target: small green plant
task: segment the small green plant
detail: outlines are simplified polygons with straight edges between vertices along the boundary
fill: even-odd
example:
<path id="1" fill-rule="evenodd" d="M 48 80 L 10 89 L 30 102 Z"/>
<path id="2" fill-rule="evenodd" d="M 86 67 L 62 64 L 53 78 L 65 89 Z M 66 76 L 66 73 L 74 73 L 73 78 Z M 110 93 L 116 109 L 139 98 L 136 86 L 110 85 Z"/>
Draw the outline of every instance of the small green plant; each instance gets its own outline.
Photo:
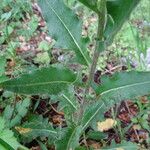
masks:
<path id="1" fill-rule="evenodd" d="M 63 106 L 63 110 L 65 114 L 66 123 L 65 127 L 60 126 L 55 128 L 45 119 L 40 116 L 32 116 L 29 121 L 25 122 L 21 127 L 16 127 L 16 129 L 23 137 L 27 141 L 31 141 L 31 139 L 37 139 L 38 143 L 46 149 L 43 144 L 39 141 L 38 137 L 48 137 L 48 143 L 55 145 L 56 150 L 76 150 L 87 149 L 78 144 L 81 138 L 82 140 L 86 135 L 86 129 L 91 128 L 93 133 L 97 133 L 97 122 L 103 120 L 103 113 L 115 104 L 127 99 L 132 99 L 139 96 L 150 94 L 150 72 L 139 72 L 133 71 L 116 73 L 110 77 L 106 76 L 102 76 L 101 81 L 101 85 L 94 82 L 94 75 L 99 57 L 101 52 L 105 51 L 107 47 L 112 44 L 114 38 L 121 28 L 124 23 L 129 17 L 132 11 L 141 0 L 125 0 L 127 1 L 119 0 L 78 0 L 97 14 L 97 19 L 98 25 L 95 49 L 93 53 L 93 60 L 90 56 L 87 49 L 88 39 L 81 36 L 82 27 L 82 23 L 72 10 L 66 6 L 63 0 L 39 0 L 38 3 L 42 10 L 42 14 L 46 21 L 50 36 L 56 41 L 55 46 L 54 47 L 72 51 L 75 57 L 72 59 L 71 63 L 80 64 L 80 70 L 73 71 L 69 67 L 55 64 L 48 67 L 39 69 L 27 74 L 24 74 L 17 78 L 8 80 L 0 83 L 0 88 L 17 93 L 30 95 L 35 94 L 48 94 L 52 97 L 56 98 L 60 101 L 59 105 Z M 118 145 L 113 143 L 110 147 L 105 147 L 101 149 L 137 149 L 137 145 L 129 142 L 124 142 Z M 82 81 L 80 74 L 84 68 L 89 69 L 88 81 L 86 83 Z M 81 87 L 85 90 L 84 91 L 80 100 L 76 97 L 76 89 Z M 30 103 L 22 103 L 17 107 L 24 105 L 24 110 L 22 116 L 15 122 L 19 122 L 21 118 L 26 114 L 26 110 Z M 19 111 L 16 114 L 18 117 Z M 92 88 L 93 92 L 90 92 Z M 9 149 L 9 147 L 5 146 Z M 1 140 L 1 133 L 0 138 Z"/>
<path id="2" fill-rule="evenodd" d="M 27 150 L 26 148 L 22 146 L 18 141 L 17 143 L 17 140 L 14 135 L 14 134 L 10 129 L 6 127 L 7 125 L 5 121 L 1 116 L 0 118 L 0 125 L 1 123 L 0 130 L 0 149 L 3 150 L 15 150 L 19 149 L 23 150 Z"/>

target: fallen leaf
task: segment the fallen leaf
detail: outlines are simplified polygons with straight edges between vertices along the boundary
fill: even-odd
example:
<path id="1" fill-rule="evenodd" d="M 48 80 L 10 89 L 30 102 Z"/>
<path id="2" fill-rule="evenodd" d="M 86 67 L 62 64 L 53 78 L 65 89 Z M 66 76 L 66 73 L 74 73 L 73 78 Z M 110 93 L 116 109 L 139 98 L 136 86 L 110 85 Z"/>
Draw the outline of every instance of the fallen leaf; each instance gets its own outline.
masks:
<path id="1" fill-rule="evenodd" d="M 116 150 L 125 150 L 122 148 L 116 148 Z"/>
<path id="2" fill-rule="evenodd" d="M 98 122 L 97 125 L 98 131 L 102 131 L 100 132 L 106 131 L 114 127 L 117 123 L 117 121 L 113 119 L 109 118 L 110 119 L 106 119 L 106 120 L 102 122 Z"/>
<path id="3" fill-rule="evenodd" d="M 16 127 L 14 128 L 21 134 L 25 134 L 33 130 L 29 128 Z"/>

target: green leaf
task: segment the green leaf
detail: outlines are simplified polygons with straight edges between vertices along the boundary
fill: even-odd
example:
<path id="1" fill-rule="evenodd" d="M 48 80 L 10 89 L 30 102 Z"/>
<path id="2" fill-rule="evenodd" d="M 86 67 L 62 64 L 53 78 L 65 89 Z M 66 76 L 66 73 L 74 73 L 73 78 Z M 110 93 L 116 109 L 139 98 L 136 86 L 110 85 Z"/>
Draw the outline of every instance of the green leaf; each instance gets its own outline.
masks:
<path id="1" fill-rule="evenodd" d="M 8 77 L 4 76 L 6 75 L 1 75 L 3 76 L 0 76 L 0 83 L 8 80 Z"/>
<path id="2" fill-rule="evenodd" d="M 68 127 L 66 130 L 66 131 L 62 137 L 61 139 L 56 142 L 56 149 L 58 150 L 62 150 L 62 148 L 66 150 L 76 149 L 74 148 L 78 147 L 79 144 L 79 140 L 82 130 L 80 126 L 75 127 L 77 126 L 71 126 L 73 127 Z"/>
<path id="3" fill-rule="evenodd" d="M 106 104 L 104 105 L 110 106 L 112 103 L 112 105 L 126 99 L 130 99 L 141 96 L 146 95 L 150 93 L 150 72 L 141 72 L 132 71 L 128 72 L 125 72 L 117 73 L 111 76 L 112 77 L 104 76 L 101 79 L 102 84 L 103 85 L 94 87 L 94 88 L 96 92 L 100 97 L 100 99 Z"/>
<path id="4" fill-rule="evenodd" d="M 0 118 L 0 149 L 3 150 L 17 150 L 21 145 L 19 144 L 14 136 L 13 132 L 7 128 L 6 127 L 5 121 L 1 116 Z"/>
<path id="5" fill-rule="evenodd" d="M 30 106 L 30 100 L 31 99 L 27 98 L 22 101 L 17 102 L 15 107 L 10 105 L 6 106 L 5 110 L 3 112 L 3 118 L 6 120 L 7 126 L 8 127 L 10 128 L 15 126 L 15 125 L 20 123 L 23 117 L 25 117 L 26 113 L 27 114 L 29 106 Z"/>
<path id="6" fill-rule="evenodd" d="M 89 104 L 85 110 L 81 121 L 82 128 L 83 130 L 87 128 L 90 124 L 91 125 L 95 128 L 95 125 L 97 121 L 103 118 L 103 113 L 108 110 L 108 108 L 112 107 L 114 104 L 118 103 L 123 100 L 132 99 L 136 97 L 146 95 L 150 93 L 150 72 L 140 72 L 130 71 L 132 72 L 127 72 L 117 73 L 111 77 L 109 77 L 103 76 L 101 80 L 102 84 L 101 86 L 97 86 L 93 85 L 93 86 L 98 96 L 99 94 L 98 100 L 93 104 Z"/>
<path id="7" fill-rule="evenodd" d="M 51 44 L 50 46 L 49 42 L 43 40 L 43 41 L 39 43 L 38 48 L 40 50 L 45 51 L 49 51 L 51 48 Z"/>
<path id="8" fill-rule="evenodd" d="M 58 68 L 50 67 L 48 68 L 43 68 L 32 72 L 28 74 L 24 74 L 22 75 L 18 78 L 6 81 L 7 82 L 0 83 L 0 87 L 4 88 L 4 89 L 18 93 L 29 94 L 47 94 L 45 93 L 53 94 L 57 94 L 62 91 L 62 90 L 67 89 L 68 85 L 73 83 L 76 79 L 76 75 L 68 69 L 62 68 Z"/>
<path id="9" fill-rule="evenodd" d="M 5 71 L 6 61 L 5 57 L 4 57 L 0 55 L 0 76 L 4 75 Z"/>
<path id="10" fill-rule="evenodd" d="M 75 96 L 74 87 L 71 87 L 69 88 L 65 91 L 64 92 L 64 93 L 57 97 L 57 101 L 59 101 L 59 106 L 58 110 L 59 108 L 63 109 L 64 114 L 65 112 L 65 115 L 68 115 L 68 117 L 66 116 L 67 118 L 66 119 L 72 116 L 70 115 L 72 114 L 79 109 L 79 103 L 76 97 Z M 59 110 L 61 111 L 62 111 L 62 110 Z"/>
<path id="11" fill-rule="evenodd" d="M 110 44 L 112 43 L 114 38 L 117 33 L 121 28 L 124 23 L 129 17 L 134 8 L 135 8 L 140 1 L 141 0 L 124 0 L 126 1 L 120 0 L 107 0 L 107 10 L 108 14 L 112 17 L 112 19 L 108 19 L 105 31 L 105 37 L 109 45 Z M 113 19 L 114 24 L 112 27 L 112 20 Z"/>
<path id="12" fill-rule="evenodd" d="M 42 1 L 44 0 L 39 0 L 39 6 L 41 7 L 43 15 L 47 23 L 48 29 L 51 37 L 52 36 L 56 41 L 56 42 L 55 46 L 58 48 L 73 50 L 76 54 L 76 58 L 78 62 L 84 65 L 89 65 L 90 59 L 88 54 L 87 51 L 85 39 L 83 39 L 81 35 L 82 29 L 82 25 L 81 23 L 75 14 L 64 4 L 63 0 L 48 0 Z"/>
<path id="13" fill-rule="evenodd" d="M 42 150 L 48 150 L 46 146 L 46 144 L 44 144 L 40 141 L 37 141 L 41 149 Z"/>
<path id="14" fill-rule="evenodd" d="M 86 107 L 81 120 L 82 130 L 85 130 L 91 123 L 95 125 L 95 121 L 96 122 L 104 115 L 102 115 L 105 111 L 105 104 L 101 101 L 99 101 L 93 104 L 90 104 Z"/>
<path id="15" fill-rule="evenodd" d="M 90 131 L 87 133 L 87 137 L 88 139 L 99 140 L 103 139 L 107 137 L 107 134 L 99 131 Z"/>
<path id="16" fill-rule="evenodd" d="M 34 57 L 34 62 L 40 64 L 42 64 L 49 65 L 50 61 L 51 60 L 49 55 L 48 52 L 40 52 L 42 53 L 38 53 L 36 57 L 35 59 Z"/>
<path id="17" fill-rule="evenodd" d="M 118 149 L 123 150 L 137 150 L 138 148 L 139 147 L 135 144 L 130 142 L 124 142 L 121 144 L 116 144 L 114 143 L 109 146 L 110 147 L 103 148 L 100 150 L 120 150 Z"/>
<path id="18" fill-rule="evenodd" d="M 97 0 L 77 0 L 79 1 L 89 8 L 96 12 L 98 12 L 97 7 Z"/>
<path id="19" fill-rule="evenodd" d="M 57 131 L 53 128 L 51 124 L 49 123 L 48 118 L 44 118 L 41 116 L 35 116 L 30 120 L 28 121 L 30 122 L 26 122 L 20 127 L 21 126 L 17 127 L 16 126 L 16 130 L 24 137 L 27 142 L 33 141 L 32 140 L 37 138 L 38 137 L 53 137 L 53 139 L 56 139 L 57 135 Z"/>
<path id="20" fill-rule="evenodd" d="M 76 150 L 86 150 L 88 149 L 84 146 L 80 146 L 75 149 Z"/>
<path id="21" fill-rule="evenodd" d="M 8 79 L 5 74 L 6 60 L 6 58 L 2 55 L 0 55 L 0 83 L 6 81 Z"/>

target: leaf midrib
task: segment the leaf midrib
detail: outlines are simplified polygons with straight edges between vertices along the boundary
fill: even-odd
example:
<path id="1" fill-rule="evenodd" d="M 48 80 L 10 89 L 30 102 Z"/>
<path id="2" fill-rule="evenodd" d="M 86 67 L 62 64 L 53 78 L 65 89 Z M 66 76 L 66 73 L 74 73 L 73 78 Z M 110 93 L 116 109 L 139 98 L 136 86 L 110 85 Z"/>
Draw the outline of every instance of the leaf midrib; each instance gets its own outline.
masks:
<path id="1" fill-rule="evenodd" d="M 110 89 L 103 92 L 98 95 L 104 96 L 103 95 L 113 91 L 116 91 L 121 89 L 128 88 L 134 86 L 138 86 L 144 84 L 150 84 L 150 81 L 146 81 L 141 83 L 136 83 L 122 86 Z"/>
<path id="2" fill-rule="evenodd" d="M 4 145 L 4 149 L 6 144 L 7 148 L 9 148 L 11 150 L 15 150 L 10 144 L 6 142 L 6 139 L 4 139 L 0 138 L 0 143 L 3 147 Z"/>
<path id="3" fill-rule="evenodd" d="M 75 110 L 77 110 L 77 108 L 69 98 L 64 94 L 62 96 L 70 103 Z"/>
<path id="4" fill-rule="evenodd" d="M 69 84 L 75 82 L 73 81 L 71 82 L 67 81 L 69 82 L 65 81 L 52 81 L 48 82 L 44 82 L 38 83 L 34 83 L 30 84 L 32 83 L 28 84 L 19 85 L 15 84 L 16 85 L 10 85 L 6 84 L 3 86 L 7 87 L 5 86 L 12 87 L 17 87 L 15 86 L 19 87 L 23 87 L 27 86 L 25 87 L 36 86 L 40 86 L 50 84 L 55 84 L 62 83 Z"/>
<path id="5" fill-rule="evenodd" d="M 82 51 L 82 50 L 78 43 L 68 28 L 65 24 L 62 19 L 57 13 L 50 5 L 50 3 L 46 0 L 46 2 L 50 8 L 54 13 L 56 16 L 60 21 L 67 31 L 73 40 L 75 44 L 79 50 L 85 60 L 87 64 L 88 66 L 89 64 L 89 62 L 86 57 Z"/>
<path id="6" fill-rule="evenodd" d="M 35 128 L 30 130 L 32 131 L 31 132 L 35 130 L 36 131 L 40 130 L 41 131 L 45 131 L 51 133 L 57 134 L 57 132 L 52 130 L 45 129 L 41 129 Z"/>
<path id="7" fill-rule="evenodd" d="M 70 145 L 72 138 L 76 132 L 76 129 L 79 127 L 77 126 L 72 133 L 67 144 L 67 149 L 65 150 L 70 150 L 71 149 Z"/>
<path id="8" fill-rule="evenodd" d="M 116 150 L 117 148 L 121 148 L 125 150 L 125 148 L 135 148 L 135 146 L 120 146 L 122 145 L 119 146 L 114 148 L 102 149 L 100 150 Z"/>
<path id="9" fill-rule="evenodd" d="M 85 128 L 89 123 L 97 114 L 99 111 L 103 106 L 104 105 L 106 104 L 102 103 L 101 105 L 97 110 L 90 118 L 85 124 L 82 128 L 83 131 Z"/>
<path id="10" fill-rule="evenodd" d="M 108 90 L 104 92 L 103 92 L 100 94 L 101 96 L 110 92 L 113 91 L 121 89 L 130 87 L 138 85 L 146 84 L 150 84 L 150 81 L 146 81 L 148 82 L 137 83 L 130 85 L 121 86 L 121 87 Z M 101 105 L 102 106 L 97 109 L 97 110 L 85 124 L 82 128 L 83 131 L 85 128 L 89 123 L 97 114 L 101 108 L 105 105 L 104 101 Z"/>

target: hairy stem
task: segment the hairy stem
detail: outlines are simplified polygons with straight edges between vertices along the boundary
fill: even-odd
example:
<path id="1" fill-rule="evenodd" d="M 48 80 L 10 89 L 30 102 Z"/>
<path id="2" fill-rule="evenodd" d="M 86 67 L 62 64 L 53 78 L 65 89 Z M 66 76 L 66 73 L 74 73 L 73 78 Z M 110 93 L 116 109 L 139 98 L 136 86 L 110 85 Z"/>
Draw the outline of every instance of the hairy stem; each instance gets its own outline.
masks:
<path id="1" fill-rule="evenodd" d="M 90 86 L 92 81 L 93 81 L 96 68 L 100 53 L 101 49 L 100 51 L 100 45 L 102 42 L 103 40 L 104 42 L 104 35 L 103 35 L 107 19 L 107 13 L 106 4 L 106 0 L 101 0 L 99 6 L 99 11 L 100 11 L 98 15 L 98 24 L 97 35 L 97 39 L 94 53 L 92 62 L 89 74 L 87 86 L 85 92 L 85 96 L 88 93 L 89 89 Z"/>
<path id="2" fill-rule="evenodd" d="M 100 49 L 101 43 L 104 42 L 104 31 L 107 19 L 107 13 L 106 4 L 106 0 L 100 0 L 98 5 L 99 7 L 98 6 L 99 11 L 98 16 L 98 23 L 97 36 L 95 50 L 93 56 L 93 58 L 89 73 L 88 81 L 86 86 L 84 98 L 83 99 L 80 106 L 79 117 L 80 115 L 79 119 L 83 114 L 83 109 L 86 106 L 84 106 L 86 103 L 86 96 L 89 92 L 89 89 L 92 82 L 93 81 L 96 68 L 97 64 L 100 54 L 101 50 Z"/>

